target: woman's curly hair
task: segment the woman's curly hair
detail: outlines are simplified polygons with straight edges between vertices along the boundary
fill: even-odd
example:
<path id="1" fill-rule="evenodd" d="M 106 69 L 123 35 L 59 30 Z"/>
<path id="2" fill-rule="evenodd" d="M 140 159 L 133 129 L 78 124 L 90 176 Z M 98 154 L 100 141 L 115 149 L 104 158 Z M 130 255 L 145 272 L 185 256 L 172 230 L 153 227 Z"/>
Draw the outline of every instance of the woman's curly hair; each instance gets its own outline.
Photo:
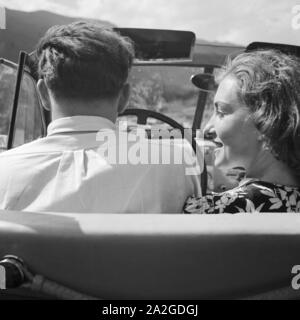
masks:
<path id="1" fill-rule="evenodd" d="M 224 69 L 223 78 L 227 76 L 234 76 L 238 81 L 240 89 L 240 98 L 251 111 L 251 116 L 258 130 L 264 139 L 265 143 L 276 158 L 286 163 L 299 178 L 300 176 L 300 59 L 294 56 L 285 54 L 275 50 L 259 50 L 255 51 L 243 53 L 232 60 L 228 62 Z"/>

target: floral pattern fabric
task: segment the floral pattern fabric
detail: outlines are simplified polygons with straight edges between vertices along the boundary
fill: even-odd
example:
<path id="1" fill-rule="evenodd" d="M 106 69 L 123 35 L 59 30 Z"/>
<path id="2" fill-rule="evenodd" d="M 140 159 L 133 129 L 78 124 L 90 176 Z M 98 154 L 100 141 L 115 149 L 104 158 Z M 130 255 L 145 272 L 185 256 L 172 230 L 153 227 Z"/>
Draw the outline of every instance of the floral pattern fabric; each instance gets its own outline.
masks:
<path id="1" fill-rule="evenodd" d="M 191 197 L 187 200 L 184 209 L 184 213 L 210 214 L 235 213 L 277 212 L 300 213 L 300 188 L 274 184 L 260 181 L 250 180 L 235 188 L 221 193 L 213 193 L 206 196 L 197 198 Z"/>

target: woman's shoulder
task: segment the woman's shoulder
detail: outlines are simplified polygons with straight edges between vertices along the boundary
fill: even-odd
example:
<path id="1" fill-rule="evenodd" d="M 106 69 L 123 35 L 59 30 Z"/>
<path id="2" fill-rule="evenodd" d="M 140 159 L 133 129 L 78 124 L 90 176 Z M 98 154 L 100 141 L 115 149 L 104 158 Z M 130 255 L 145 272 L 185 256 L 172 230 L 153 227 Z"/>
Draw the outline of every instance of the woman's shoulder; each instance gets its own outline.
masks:
<path id="1" fill-rule="evenodd" d="M 281 184 L 277 184 L 265 181 L 252 179 L 247 179 L 249 180 L 242 181 L 236 189 L 241 191 L 242 190 L 247 193 L 255 195 L 256 194 L 264 194 L 270 196 L 276 196 L 280 198 L 284 196 L 286 194 L 292 193 L 296 195 L 299 194 L 300 197 L 300 186 L 289 186 Z"/>
<path id="2" fill-rule="evenodd" d="M 296 187 L 281 185 L 253 179 L 249 179 L 241 182 L 236 188 L 220 193 L 213 193 L 201 198 L 189 198 L 184 209 L 186 213 L 221 213 L 258 212 L 300 212 L 300 187 Z"/>
<path id="3" fill-rule="evenodd" d="M 258 199 L 265 204 L 264 208 L 266 212 L 300 212 L 300 186 L 289 186 L 281 184 L 276 184 L 264 181 L 257 180 L 253 181 L 250 181 L 243 186 L 247 191 L 248 196 L 253 198 Z"/>

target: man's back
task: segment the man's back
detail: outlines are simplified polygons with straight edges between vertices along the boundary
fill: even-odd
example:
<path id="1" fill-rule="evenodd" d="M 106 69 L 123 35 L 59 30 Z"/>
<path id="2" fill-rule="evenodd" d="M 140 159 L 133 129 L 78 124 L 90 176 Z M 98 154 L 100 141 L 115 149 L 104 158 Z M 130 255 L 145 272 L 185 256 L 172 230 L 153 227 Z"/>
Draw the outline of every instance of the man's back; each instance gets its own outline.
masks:
<path id="1" fill-rule="evenodd" d="M 167 212 L 181 212 L 187 196 L 199 195 L 199 182 L 196 176 L 187 174 L 185 165 L 168 163 L 164 165 L 156 164 L 138 164 L 135 158 L 138 152 L 143 158 L 147 152 L 136 147 L 149 145 L 149 141 L 136 142 L 113 138 L 106 143 L 104 137 L 116 135 L 115 123 L 118 115 L 123 112 L 129 102 L 130 86 L 128 78 L 134 59 L 134 47 L 131 41 L 109 28 L 104 28 L 96 23 L 82 21 L 60 26 L 55 26 L 49 29 L 38 43 L 35 56 L 38 76 L 37 89 L 43 107 L 51 113 L 52 122 L 49 126 L 47 137 L 7 152 L 0 155 L 0 209 L 33 211 L 76 212 L 101 212 L 105 213 L 136 212 L 152 213 Z M 151 145 L 159 145 L 169 153 L 180 154 L 180 147 L 174 146 L 168 151 L 163 142 L 151 142 Z M 117 153 L 129 161 L 111 159 Z"/>
<path id="2" fill-rule="evenodd" d="M 169 164 L 136 164 L 129 161 L 112 163 L 103 155 L 105 147 L 109 146 L 109 152 L 128 152 L 133 145 L 118 141 L 107 144 L 104 139 L 108 132 L 116 133 L 114 124 L 108 120 L 100 117 L 78 117 L 61 118 L 53 122 L 48 129 L 48 136 L 44 138 L 7 152 L 0 154 L 0 208 L 10 210 L 66 212 L 130 213 L 181 213 L 184 202 L 188 196 L 200 194 L 200 186 L 197 176 L 187 175 L 186 166 L 182 164 L 174 164 L 172 158 Z M 179 147 L 173 147 L 175 153 L 180 151 Z M 158 142 L 147 142 L 150 146 L 157 143 L 164 144 Z"/>

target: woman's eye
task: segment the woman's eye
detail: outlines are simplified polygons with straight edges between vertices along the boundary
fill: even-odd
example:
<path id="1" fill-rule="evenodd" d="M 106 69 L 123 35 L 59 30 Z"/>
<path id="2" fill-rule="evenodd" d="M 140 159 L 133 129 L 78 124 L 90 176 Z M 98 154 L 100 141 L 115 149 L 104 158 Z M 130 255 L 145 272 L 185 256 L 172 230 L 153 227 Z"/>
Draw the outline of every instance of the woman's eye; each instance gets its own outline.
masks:
<path id="1" fill-rule="evenodd" d="M 223 118 L 225 115 L 226 114 L 222 112 L 217 109 L 216 112 L 217 116 L 221 118 Z"/>
<path id="2" fill-rule="evenodd" d="M 216 116 L 220 117 L 218 118 L 222 118 L 227 115 L 226 110 L 225 112 L 222 106 L 221 108 L 221 105 L 219 103 L 215 103 L 214 108 Z"/>

